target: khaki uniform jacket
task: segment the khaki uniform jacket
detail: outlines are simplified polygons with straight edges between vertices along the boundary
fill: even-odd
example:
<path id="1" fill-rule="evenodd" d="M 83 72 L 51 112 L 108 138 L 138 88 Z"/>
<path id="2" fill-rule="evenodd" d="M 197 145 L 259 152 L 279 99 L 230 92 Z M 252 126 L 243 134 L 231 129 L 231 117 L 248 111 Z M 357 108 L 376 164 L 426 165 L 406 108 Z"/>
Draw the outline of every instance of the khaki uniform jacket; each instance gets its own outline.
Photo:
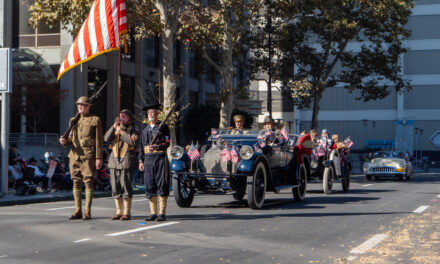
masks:
<path id="1" fill-rule="evenodd" d="M 97 116 L 90 114 L 82 115 L 77 123 L 72 130 L 70 135 L 66 143 L 66 146 L 72 146 L 68 156 L 71 160 L 98 159 L 102 159 L 103 154 L 103 136 L 100 118 Z"/>
<path id="2" fill-rule="evenodd" d="M 108 164 L 108 168 L 115 169 L 125 169 L 136 168 L 138 167 L 138 163 L 136 151 L 136 146 L 139 139 L 139 132 L 132 123 L 126 126 L 121 126 L 124 132 L 119 138 L 119 149 L 121 150 L 124 144 L 128 144 L 128 149 L 124 157 L 120 156 L 120 162 L 118 162 L 115 154 L 117 142 L 117 137 L 115 134 L 116 130 L 113 126 L 106 132 L 104 136 L 104 141 L 112 143 L 112 151 L 109 156 Z"/>

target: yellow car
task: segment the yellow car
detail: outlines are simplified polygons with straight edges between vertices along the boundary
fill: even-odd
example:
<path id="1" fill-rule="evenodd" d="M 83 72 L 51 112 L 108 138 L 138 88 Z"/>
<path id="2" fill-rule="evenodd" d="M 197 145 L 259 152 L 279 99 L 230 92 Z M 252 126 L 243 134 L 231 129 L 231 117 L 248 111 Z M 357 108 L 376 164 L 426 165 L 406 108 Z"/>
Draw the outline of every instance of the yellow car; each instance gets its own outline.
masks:
<path id="1" fill-rule="evenodd" d="M 381 177 L 396 177 L 401 180 L 409 180 L 411 175 L 413 174 L 413 168 L 411 163 L 406 159 L 402 153 L 390 151 L 382 151 L 374 153 L 373 159 L 369 162 L 364 163 L 363 168 L 363 172 L 365 173 L 367 180 L 371 180 L 373 177 L 377 179 Z"/>

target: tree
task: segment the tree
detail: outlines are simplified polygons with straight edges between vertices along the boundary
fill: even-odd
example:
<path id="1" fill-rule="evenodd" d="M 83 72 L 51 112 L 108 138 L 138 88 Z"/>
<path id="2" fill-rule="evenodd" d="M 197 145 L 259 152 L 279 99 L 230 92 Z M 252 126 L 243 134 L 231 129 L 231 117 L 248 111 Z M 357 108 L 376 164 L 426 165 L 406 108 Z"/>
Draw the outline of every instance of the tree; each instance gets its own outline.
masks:
<path id="1" fill-rule="evenodd" d="M 313 103 L 313 112 L 311 128 L 316 128 L 318 124 L 319 104 L 322 94 L 326 89 L 340 84 L 350 91 L 359 90 L 361 94 L 357 99 L 366 101 L 383 98 L 389 94 L 392 84 L 397 92 L 409 87 L 409 83 L 400 77 L 401 66 L 398 59 L 406 50 L 401 43 L 410 35 L 404 26 L 407 22 L 413 5 L 413 0 L 382 0 L 378 1 L 362 0 L 339 0 L 333 1 L 319 0 L 303 1 L 300 15 L 287 26 L 282 43 L 288 43 L 290 36 L 295 35 L 299 28 L 306 30 L 306 37 L 301 43 L 301 48 L 295 50 L 284 44 L 282 52 L 287 61 L 294 61 L 296 68 L 292 79 L 307 78 L 311 84 L 310 97 L 301 98 L 296 102 L 301 106 L 307 106 Z M 356 50 L 348 47 L 351 42 L 359 43 L 360 48 Z M 283 87 L 290 94 L 292 85 L 287 85 Z"/>
<path id="2" fill-rule="evenodd" d="M 164 102 L 163 102 L 165 109 L 170 109 L 175 102 L 176 88 L 176 81 L 173 70 L 173 45 L 180 31 L 181 21 L 181 16 L 184 11 L 195 7 L 193 1 L 187 0 L 132 0 L 126 2 L 127 7 L 126 11 L 128 19 L 129 26 L 135 29 L 137 39 L 141 39 L 156 36 L 162 37 L 162 47 L 163 53 L 162 62 Z M 73 1 L 69 0 L 60 0 L 56 1 L 46 0 L 37 0 L 30 6 L 31 16 L 30 22 L 37 28 L 40 22 L 45 22 L 49 25 L 56 25 L 59 21 L 63 29 L 67 29 L 74 37 L 76 35 L 86 18 L 92 4 L 94 0 Z M 175 130 L 172 127 L 171 132 L 172 145 L 176 142 Z"/>
<path id="3" fill-rule="evenodd" d="M 221 76 L 223 86 L 221 92 L 220 122 L 219 127 L 224 128 L 229 127 L 233 108 L 234 108 L 234 90 L 233 79 L 235 74 L 234 65 L 238 60 L 243 51 L 244 46 L 243 39 L 248 32 L 250 23 L 250 18 L 257 8 L 259 1 L 229 0 L 218 0 L 201 6 L 194 12 L 188 12 L 184 18 L 185 24 L 187 43 L 188 47 L 193 50 L 200 51 L 203 57 Z M 221 58 L 218 61 L 216 55 Z"/>

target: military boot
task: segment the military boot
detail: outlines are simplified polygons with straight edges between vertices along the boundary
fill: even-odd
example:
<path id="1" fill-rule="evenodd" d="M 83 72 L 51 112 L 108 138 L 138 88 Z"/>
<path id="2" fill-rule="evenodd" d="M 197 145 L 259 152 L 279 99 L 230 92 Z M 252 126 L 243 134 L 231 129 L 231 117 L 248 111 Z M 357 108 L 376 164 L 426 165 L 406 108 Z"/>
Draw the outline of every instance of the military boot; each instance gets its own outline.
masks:
<path id="1" fill-rule="evenodd" d="M 131 218 L 131 208 L 132 198 L 124 198 L 124 212 L 121 218 L 121 220 L 130 220 Z"/>
<path id="2" fill-rule="evenodd" d="M 72 191 L 74 198 L 75 205 L 76 209 L 74 213 L 71 215 L 69 217 L 70 220 L 80 219 L 83 217 L 82 210 L 82 194 L 80 182 L 74 182 L 73 191 Z"/>
<path id="3" fill-rule="evenodd" d="M 153 221 L 157 219 L 157 196 L 154 196 L 149 199 L 150 212 L 150 216 L 145 219 L 145 221 Z"/>
<path id="4" fill-rule="evenodd" d="M 116 199 L 115 197 L 116 213 L 111 218 L 111 220 L 117 220 L 121 219 L 122 215 L 123 200 L 122 197 L 117 197 Z"/>
<path id="5" fill-rule="evenodd" d="M 169 197 L 165 196 L 159 196 L 159 214 L 156 220 L 157 221 L 165 221 L 166 219 L 166 214 L 167 198 Z"/>

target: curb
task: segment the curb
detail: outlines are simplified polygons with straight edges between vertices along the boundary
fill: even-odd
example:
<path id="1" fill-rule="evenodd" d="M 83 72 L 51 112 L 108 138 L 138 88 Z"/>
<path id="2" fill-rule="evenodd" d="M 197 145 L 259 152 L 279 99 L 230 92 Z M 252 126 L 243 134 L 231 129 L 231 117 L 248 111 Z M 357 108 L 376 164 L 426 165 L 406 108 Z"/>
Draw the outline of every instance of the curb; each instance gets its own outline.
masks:
<path id="1" fill-rule="evenodd" d="M 73 200 L 73 196 L 71 192 L 61 195 L 55 195 L 53 196 L 29 198 L 29 195 L 25 196 L 15 196 L 7 200 L 3 201 L 4 197 L 0 199 L 0 206 L 9 206 L 40 203 L 53 202 L 66 201 Z M 112 195 L 111 191 L 105 192 L 94 192 L 94 198 L 100 198 L 111 197 Z M 133 190 L 133 194 L 144 194 L 145 190 L 141 188 L 136 188 Z M 84 199 L 84 193 L 82 197 Z"/>

